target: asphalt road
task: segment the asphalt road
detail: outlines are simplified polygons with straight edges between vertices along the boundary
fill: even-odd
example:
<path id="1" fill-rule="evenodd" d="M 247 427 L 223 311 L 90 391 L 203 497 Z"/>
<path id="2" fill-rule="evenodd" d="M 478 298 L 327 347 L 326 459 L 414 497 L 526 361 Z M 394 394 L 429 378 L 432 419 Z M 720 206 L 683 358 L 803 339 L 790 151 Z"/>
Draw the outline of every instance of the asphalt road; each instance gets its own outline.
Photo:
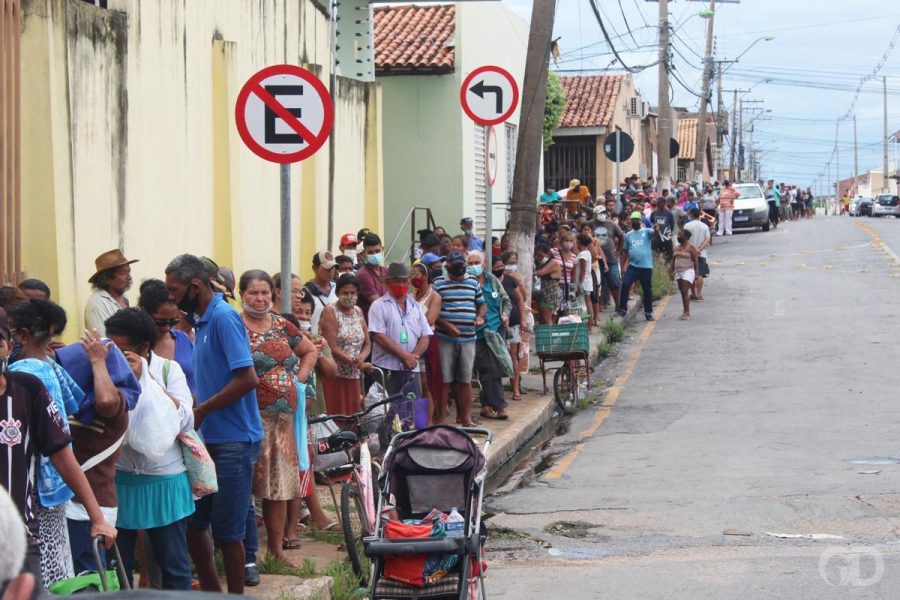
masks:
<path id="1" fill-rule="evenodd" d="M 679 321 L 680 300 L 673 297 L 654 326 L 636 323 L 618 357 L 605 363 L 600 376 L 621 385 L 603 404 L 574 417 L 570 432 L 553 443 L 554 460 L 535 481 L 507 495 L 488 499 L 495 534 L 490 544 L 488 598 L 644 599 L 771 598 L 900 598 L 900 343 L 900 219 L 821 218 L 787 224 L 775 231 L 716 238 L 709 257 L 713 272 L 701 303 L 694 303 L 692 322 Z M 778 537 L 769 534 L 832 536 L 821 539 Z"/>

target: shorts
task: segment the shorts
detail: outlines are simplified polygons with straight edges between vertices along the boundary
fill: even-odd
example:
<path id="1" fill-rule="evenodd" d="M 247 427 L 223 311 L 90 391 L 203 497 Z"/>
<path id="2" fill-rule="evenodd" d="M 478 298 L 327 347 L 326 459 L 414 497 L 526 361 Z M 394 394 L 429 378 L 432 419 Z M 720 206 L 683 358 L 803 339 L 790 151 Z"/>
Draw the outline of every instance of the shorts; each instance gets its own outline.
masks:
<path id="1" fill-rule="evenodd" d="M 203 530 L 211 527 L 213 540 L 218 544 L 230 543 L 243 540 L 246 532 L 247 508 L 250 503 L 253 474 L 260 448 L 260 441 L 213 444 L 207 444 L 207 449 L 215 464 L 219 491 L 195 501 L 196 510 L 189 520 L 190 525 Z"/>
<path id="2" fill-rule="evenodd" d="M 602 273 L 602 276 L 604 285 L 611 289 L 617 289 L 621 288 L 621 271 L 620 266 L 617 260 L 616 260 L 609 264 L 608 272 Z"/>
<path id="3" fill-rule="evenodd" d="M 699 259 L 699 276 L 702 278 L 706 278 L 710 276 L 710 271 L 707 260 L 706 258 L 701 256 Z"/>
<path id="4" fill-rule="evenodd" d="M 693 283 L 695 279 L 695 273 L 694 269 L 688 269 L 682 272 L 676 272 L 675 279 L 678 280 L 683 280 L 688 282 Z"/>
<path id="5" fill-rule="evenodd" d="M 447 341 L 439 338 L 440 365 L 444 383 L 471 383 L 476 351 L 476 340 L 466 341 Z"/>
<path id="6" fill-rule="evenodd" d="M 507 327 L 510 338 L 506 341 L 510 344 L 517 344 L 521 343 L 521 332 L 520 325 L 512 325 Z"/>

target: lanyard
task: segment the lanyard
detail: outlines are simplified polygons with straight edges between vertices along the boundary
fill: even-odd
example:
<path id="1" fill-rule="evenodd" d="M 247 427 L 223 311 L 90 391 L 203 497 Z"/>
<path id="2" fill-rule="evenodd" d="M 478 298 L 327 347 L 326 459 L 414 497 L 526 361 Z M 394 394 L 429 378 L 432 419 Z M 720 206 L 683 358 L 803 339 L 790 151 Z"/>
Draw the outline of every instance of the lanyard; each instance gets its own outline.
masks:
<path id="1" fill-rule="evenodd" d="M 399 305 L 395 301 L 395 306 L 397 310 L 400 317 L 401 322 L 400 341 L 404 346 L 408 344 L 409 338 L 406 326 L 405 319 L 409 311 L 409 305 L 405 312 L 401 311 Z"/>

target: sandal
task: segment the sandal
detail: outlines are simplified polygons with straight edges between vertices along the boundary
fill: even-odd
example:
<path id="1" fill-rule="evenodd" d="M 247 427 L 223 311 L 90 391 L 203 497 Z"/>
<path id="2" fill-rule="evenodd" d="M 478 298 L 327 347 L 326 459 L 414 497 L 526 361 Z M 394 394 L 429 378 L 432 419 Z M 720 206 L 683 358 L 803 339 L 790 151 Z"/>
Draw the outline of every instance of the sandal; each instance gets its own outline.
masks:
<path id="1" fill-rule="evenodd" d="M 299 539 L 290 539 L 284 538 L 282 544 L 282 550 L 296 550 L 301 548 L 302 544 Z"/>
<path id="2" fill-rule="evenodd" d="M 313 526 L 314 530 L 324 532 L 335 530 L 339 527 L 339 522 L 333 521 L 328 523 L 323 527 L 319 527 Z"/>
<path id="3" fill-rule="evenodd" d="M 499 420 L 508 420 L 509 416 L 505 408 L 503 409 L 502 409 L 496 413 L 496 418 Z"/>
<path id="4" fill-rule="evenodd" d="M 485 418 L 494 419 L 498 419 L 498 414 L 492 407 L 488 406 L 484 406 L 481 411 L 481 416 Z"/>

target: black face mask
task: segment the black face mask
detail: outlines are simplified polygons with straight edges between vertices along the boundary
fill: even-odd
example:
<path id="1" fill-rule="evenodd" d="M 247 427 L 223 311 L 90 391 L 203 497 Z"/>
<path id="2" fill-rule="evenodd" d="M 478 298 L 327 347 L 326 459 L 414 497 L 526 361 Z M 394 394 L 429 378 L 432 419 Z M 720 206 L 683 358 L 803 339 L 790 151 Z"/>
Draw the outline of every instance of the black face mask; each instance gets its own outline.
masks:
<path id="1" fill-rule="evenodd" d="M 497 269 L 492 271 L 492 272 L 497 278 L 501 278 L 504 274 L 505 270 L 503 269 Z"/>
<path id="2" fill-rule="evenodd" d="M 632 222 L 631 227 L 632 225 L 632 229 L 636 231 L 641 229 L 641 223 L 639 222 Z"/>
<path id="3" fill-rule="evenodd" d="M 178 309 L 190 316 L 194 314 L 199 306 L 200 301 L 199 296 L 199 292 L 192 298 L 189 296 L 190 292 L 190 286 L 180 301 L 177 305 Z"/>
<path id="4" fill-rule="evenodd" d="M 464 275 L 466 271 L 466 265 L 460 264 L 447 265 L 447 271 L 449 275 L 457 277 Z"/>

